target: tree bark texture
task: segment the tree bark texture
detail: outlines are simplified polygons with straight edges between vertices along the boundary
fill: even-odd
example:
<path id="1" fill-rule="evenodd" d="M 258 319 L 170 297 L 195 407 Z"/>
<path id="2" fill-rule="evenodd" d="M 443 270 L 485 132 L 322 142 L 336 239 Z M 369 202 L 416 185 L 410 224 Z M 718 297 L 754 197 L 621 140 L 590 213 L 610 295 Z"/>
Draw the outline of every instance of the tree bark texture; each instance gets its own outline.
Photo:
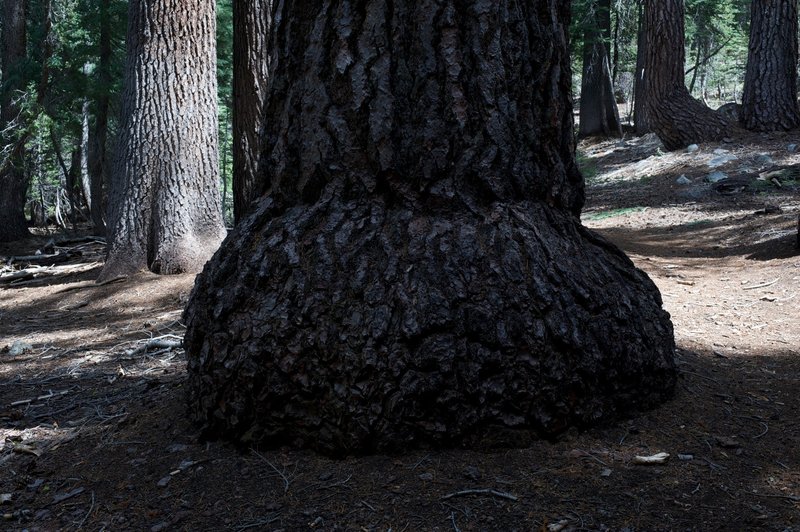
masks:
<path id="1" fill-rule="evenodd" d="M 645 39 L 644 87 L 649 125 L 662 141 L 668 150 L 680 149 L 690 144 L 713 140 L 720 140 L 731 133 L 735 125 L 691 96 L 685 85 L 684 8 L 683 0 L 646 0 L 644 11 Z"/>
<path id="2" fill-rule="evenodd" d="M 469 445 L 489 439 L 508 444 L 519 434 L 551 436 L 572 426 L 612 419 L 633 408 L 653 406 L 668 396 L 675 382 L 672 328 L 655 285 L 612 245 L 582 227 L 577 216 L 583 203 L 583 181 L 575 166 L 567 34 L 568 3 L 432 0 L 334 0 L 316 4 L 287 0 L 276 7 L 271 45 L 271 72 L 265 140 L 269 193 L 238 227 L 200 275 L 186 312 L 190 408 L 208 437 L 225 437 L 251 445 L 297 444 L 331 454 L 395 451 L 419 445 Z"/>
<path id="3" fill-rule="evenodd" d="M 607 42 L 611 27 L 610 0 L 599 0 L 593 6 L 593 12 L 584 34 L 583 65 L 580 107 L 580 119 L 579 136 L 584 137 L 595 135 L 622 137 L 622 130 L 614 92 Z"/>
<path id="4" fill-rule="evenodd" d="M 264 192 L 264 184 L 259 177 L 258 164 L 262 149 L 261 136 L 263 132 L 264 110 L 269 75 L 268 42 L 272 18 L 272 0 L 233 0 L 233 22 L 234 26 L 233 45 L 233 181 L 234 218 L 237 224 L 251 207 L 253 202 Z"/>
<path id="5" fill-rule="evenodd" d="M 792 130 L 800 126 L 800 109 L 797 101 L 798 21 L 797 0 L 753 0 L 751 8 L 751 24 L 748 59 L 742 103 L 741 121 L 744 127 L 749 130 L 760 131 Z"/>
<path id="6" fill-rule="evenodd" d="M 15 102 L 25 88 L 25 82 L 21 68 L 26 56 L 26 2 L 22 0 L 2 0 L 2 48 L 0 54 L 2 61 L 2 85 L 0 85 L 0 129 L 3 133 L 0 138 L 3 148 L 10 147 L 10 153 L 4 154 L 5 162 L 0 157 L 0 241 L 11 241 L 23 238 L 29 234 L 24 212 L 28 185 L 24 169 L 24 142 L 20 143 L 16 137 L 21 126 L 19 118 L 20 108 Z"/>
<path id="7" fill-rule="evenodd" d="M 145 267 L 162 274 L 198 271 L 217 248 L 224 235 L 219 192 L 215 39 L 215 3 L 210 0 L 134 0 L 130 4 L 119 148 L 112 178 L 115 189 L 109 217 L 113 222 L 107 262 L 101 277 L 105 278 L 132 273 Z"/>

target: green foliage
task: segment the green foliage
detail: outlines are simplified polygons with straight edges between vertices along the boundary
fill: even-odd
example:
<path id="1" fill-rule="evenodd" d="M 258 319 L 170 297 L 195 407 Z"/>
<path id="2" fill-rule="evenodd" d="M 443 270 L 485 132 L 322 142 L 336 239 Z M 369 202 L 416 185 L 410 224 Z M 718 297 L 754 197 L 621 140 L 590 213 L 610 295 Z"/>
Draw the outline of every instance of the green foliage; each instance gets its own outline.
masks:
<path id="1" fill-rule="evenodd" d="M 233 25 L 232 0 L 217 0 L 217 61 L 219 105 L 219 136 L 221 188 L 223 195 L 223 214 L 227 224 L 232 225 L 233 212 L 232 207 L 232 185 L 233 163 L 232 149 L 233 145 L 232 128 L 232 113 L 233 43 Z"/>

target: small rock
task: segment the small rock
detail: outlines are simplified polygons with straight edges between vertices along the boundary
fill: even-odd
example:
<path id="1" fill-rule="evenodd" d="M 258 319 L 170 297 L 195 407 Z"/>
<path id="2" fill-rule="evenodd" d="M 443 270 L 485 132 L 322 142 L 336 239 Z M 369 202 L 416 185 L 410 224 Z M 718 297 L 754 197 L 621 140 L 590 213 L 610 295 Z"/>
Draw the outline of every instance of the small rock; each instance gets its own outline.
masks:
<path id="1" fill-rule="evenodd" d="M 716 171 L 711 173 L 706 176 L 706 181 L 712 183 L 716 183 L 723 180 L 728 179 L 728 175 L 720 171 Z"/>
<path id="2" fill-rule="evenodd" d="M 716 436 L 715 438 L 717 442 L 720 446 L 724 448 L 735 449 L 741 447 L 740 443 L 734 439 L 722 436 Z"/>
<path id="3" fill-rule="evenodd" d="M 725 149 L 719 148 L 717 149 L 716 149 L 712 152 L 716 155 L 725 155 L 730 153 L 730 151 Z"/>
<path id="4" fill-rule="evenodd" d="M 690 144 L 686 149 L 688 154 L 689 153 L 694 153 L 698 151 L 699 151 L 699 145 L 695 144 Z"/>
<path id="5" fill-rule="evenodd" d="M 172 476 L 168 475 L 159 480 L 157 484 L 158 487 L 165 487 L 170 483 Z"/>
<path id="6" fill-rule="evenodd" d="M 798 147 L 798 144 L 796 144 L 792 143 L 787 146 L 787 151 L 792 152 L 792 153 L 797 151 Z"/>
<path id="7" fill-rule="evenodd" d="M 20 355 L 28 351 L 33 349 L 32 345 L 25 342 L 20 341 L 16 341 L 10 346 L 9 353 L 10 356 L 15 357 Z"/>
<path id="8" fill-rule="evenodd" d="M 0 504 L 9 503 L 12 501 L 12 494 L 8 493 L 4 493 L 6 494 L 0 494 Z"/>
<path id="9" fill-rule="evenodd" d="M 682 461 L 690 461 L 694 459 L 694 456 L 691 454 L 678 454 L 678 459 Z"/>
<path id="10" fill-rule="evenodd" d="M 709 168 L 715 168 L 723 165 L 738 158 L 735 155 L 728 153 L 726 154 L 720 155 L 712 159 L 708 163 Z M 714 152 L 719 151 L 718 149 Z"/>
<path id="11" fill-rule="evenodd" d="M 464 469 L 463 474 L 466 478 L 471 480 L 476 481 L 480 480 L 482 476 L 480 470 L 476 467 L 472 466 L 468 466 Z"/>
<path id="12" fill-rule="evenodd" d="M 601 477 L 610 477 L 612 473 L 612 470 L 608 468 L 604 468 L 601 473 Z"/>
<path id="13" fill-rule="evenodd" d="M 323 472 L 318 476 L 318 480 L 323 482 L 328 481 L 333 477 L 333 473 L 331 472 Z"/>
<path id="14" fill-rule="evenodd" d="M 185 459 L 179 464 L 178 469 L 181 470 L 185 470 L 191 467 L 197 463 L 196 461 L 189 459 Z"/>
<path id="15" fill-rule="evenodd" d="M 686 177 L 685 175 L 681 175 L 676 181 L 677 184 L 682 185 L 687 185 L 691 184 L 691 180 Z"/>
<path id="16" fill-rule="evenodd" d="M 760 166 L 770 166 L 774 164 L 774 160 L 767 154 L 763 153 L 758 155 L 755 159 L 755 163 Z"/>
<path id="17" fill-rule="evenodd" d="M 161 522 L 151 527 L 151 532 L 161 532 L 161 531 L 166 529 L 169 525 L 169 523 L 165 522 Z"/>
<path id="18" fill-rule="evenodd" d="M 421 473 L 418 478 L 421 480 L 426 481 L 432 481 L 433 479 L 433 475 L 430 473 Z"/>
<path id="19" fill-rule="evenodd" d="M 173 453 L 177 453 L 185 451 L 188 447 L 184 444 L 174 444 L 169 447 L 168 448 L 168 452 Z"/>

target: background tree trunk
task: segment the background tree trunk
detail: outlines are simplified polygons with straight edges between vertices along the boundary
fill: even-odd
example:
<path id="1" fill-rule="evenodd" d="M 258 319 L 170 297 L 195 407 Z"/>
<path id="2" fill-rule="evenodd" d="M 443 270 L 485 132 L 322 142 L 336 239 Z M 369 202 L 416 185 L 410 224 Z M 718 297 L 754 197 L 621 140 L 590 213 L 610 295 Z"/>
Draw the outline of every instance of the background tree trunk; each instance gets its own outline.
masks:
<path id="1" fill-rule="evenodd" d="M 643 8 L 644 0 L 639 0 L 639 28 L 637 36 L 637 48 L 636 69 L 634 79 L 634 126 L 635 130 L 638 135 L 644 135 L 650 132 L 651 130 L 647 113 L 648 108 L 647 104 L 645 60 L 647 56 L 647 37 L 645 32 Z"/>
<path id="2" fill-rule="evenodd" d="M 741 121 L 745 128 L 755 131 L 791 130 L 800 126 L 800 111 L 797 100 L 798 25 L 797 0 L 753 0 L 751 10 L 751 22 L 748 60 L 742 102 Z"/>
<path id="3" fill-rule="evenodd" d="M 644 86 L 649 124 L 668 150 L 675 150 L 691 144 L 711 140 L 720 140 L 731 133 L 734 124 L 692 97 L 685 85 L 684 79 L 685 59 L 684 34 L 684 0 L 645 0 L 644 21 L 646 38 L 644 68 Z"/>
<path id="4" fill-rule="evenodd" d="M 271 25 L 273 0 L 233 0 L 233 7 L 233 140 L 233 176 L 234 218 L 237 224 L 251 207 L 254 200 L 264 192 L 263 184 L 259 178 L 258 164 L 261 153 L 261 136 L 263 128 L 265 100 L 269 75 L 268 45 L 269 31 Z"/>
<path id="5" fill-rule="evenodd" d="M 615 96 L 607 44 L 611 30 L 610 0 L 600 0 L 594 4 L 589 23 L 584 32 L 583 68 L 580 107 L 580 119 L 579 136 L 584 137 L 594 135 L 613 136 L 623 136 Z"/>
<path id="6" fill-rule="evenodd" d="M 111 68 L 112 52 L 111 37 L 110 0 L 100 0 L 100 24 L 98 70 L 98 84 L 101 89 L 96 104 L 94 127 L 89 152 L 90 195 L 93 199 L 91 207 L 91 217 L 94 228 L 95 234 L 104 234 L 106 229 L 104 217 L 106 210 L 105 205 L 104 190 L 108 182 L 107 175 L 108 162 L 107 158 L 108 124 L 112 78 Z"/>
<path id="7" fill-rule="evenodd" d="M 130 3 L 126 64 L 119 146 L 113 179 L 115 201 L 111 210 L 112 231 L 107 262 L 101 276 L 105 278 L 132 273 L 145 267 L 162 274 L 198 271 L 217 248 L 224 235 L 219 190 L 215 37 L 215 3 L 211 0 L 135 0 Z"/>
<path id="8" fill-rule="evenodd" d="M 26 57 L 26 0 L 2 0 L 2 49 L 0 54 L 2 61 L 2 84 L 0 88 L 0 131 L 4 132 L 0 139 L 4 153 L 0 157 L 0 241 L 10 241 L 23 238 L 29 234 L 24 212 L 28 185 L 24 169 L 24 142 L 17 138 L 20 133 L 20 109 L 16 102 L 25 88 L 22 65 Z"/>
<path id="9" fill-rule="evenodd" d="M 269 195 L 235 230 L 199 278 L 185 314 L 191 410 L 207 434 L 266 445 L 295 444 L 334 454 L 396 450 L 421 444 L 452 445 L 491 440 L 508 445 L 535 433 L 546 436 L 663 401 L 675 383 L 672 329 L 655 286 L 615 247 L 582 227 L 577 217 L 583 202 L 583 181 L 575 165 L 567 36 L 569 3 L 435 0 L 338 0 L 321 4 L 287 0 L 277 6 L 271 43 L 271 72 L 265 141 Z"/>

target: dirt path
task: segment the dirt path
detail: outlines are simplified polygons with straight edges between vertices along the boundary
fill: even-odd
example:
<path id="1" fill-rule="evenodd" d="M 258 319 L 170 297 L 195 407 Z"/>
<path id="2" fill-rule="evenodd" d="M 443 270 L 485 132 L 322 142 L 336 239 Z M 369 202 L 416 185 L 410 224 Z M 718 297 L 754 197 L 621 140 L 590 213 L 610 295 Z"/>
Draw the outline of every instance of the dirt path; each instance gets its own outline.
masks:
<path id="1" fill-rule="evenodd" d="M 0 289 L 0 349 L 0 408 L 0 527 L 11 530 L 588 530 L 795 530 L 800 528 L 800 393 L 800 256 L 793 246 L 800 201 L 796 184 L 785 183 L 782 188 L 759 184 L 730 195 L 702 182 L 714 149 L 728 149 L 738 157 L 723 167 L 732 173 L 762 152 L 772 153 L 776 165 L 793 163 L 795 156 L 785 154 L 786 138 L 776 138 L 755 146 L 702 146 L 699 154 L 661 154 L 648 141 L 583 145 L 584 162 L 592 171 L 585 222 L 625 249 L 658 285 L 674 321 L 682 375 L 675 399 L 657 410 L 614 426 L 569 433 L 556 443 L 539 442 L 518 450 L 425 452 L 334 461 L 291 450 L 256 452 L 219 443 L 200 443 L 184 416 L 184 355 L 169 343 L 182 334 L 180 314 L 193 281 L 192 276 L 164 277 L 144 275 L 98 288 L 84 282 L 97 275 L 96 269 L 48 281 Z M 664 465 L 635 465 L 635 455 L 671 454 Z M 43 238 L 0 250 L 0 255 L 31 251 L 46 242 Z M 780 207 L 781 213 L 755 214 L 767 205 Z M 676 184 L 682 174 L 693 184 Z M 155 337 L 160 343 L 143 349 Z"/>

